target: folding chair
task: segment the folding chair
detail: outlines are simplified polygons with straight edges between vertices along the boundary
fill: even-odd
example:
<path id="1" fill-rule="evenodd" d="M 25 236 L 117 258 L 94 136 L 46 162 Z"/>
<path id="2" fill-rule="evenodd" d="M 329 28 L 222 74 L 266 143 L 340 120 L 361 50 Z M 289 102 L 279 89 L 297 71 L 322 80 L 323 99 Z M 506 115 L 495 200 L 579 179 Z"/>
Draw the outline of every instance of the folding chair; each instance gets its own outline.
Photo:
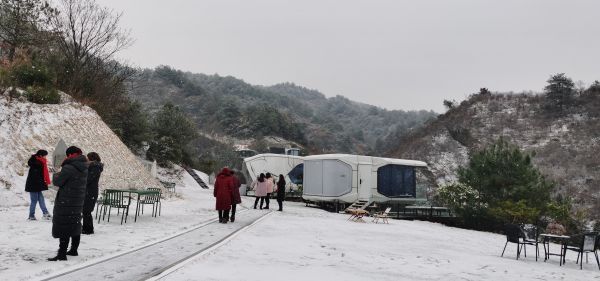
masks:
<path id="1" fill-rule="evenodd" d="M 384 223 L 388 223 L 389 225 L 388 219 L 388 215 L 391 210 L 391 207 L 387 207 L 384 212 L 377 213 L 373 215 L 373 219 L 372 222 L 378 223 L 378 220 L 381 219 Z"/>

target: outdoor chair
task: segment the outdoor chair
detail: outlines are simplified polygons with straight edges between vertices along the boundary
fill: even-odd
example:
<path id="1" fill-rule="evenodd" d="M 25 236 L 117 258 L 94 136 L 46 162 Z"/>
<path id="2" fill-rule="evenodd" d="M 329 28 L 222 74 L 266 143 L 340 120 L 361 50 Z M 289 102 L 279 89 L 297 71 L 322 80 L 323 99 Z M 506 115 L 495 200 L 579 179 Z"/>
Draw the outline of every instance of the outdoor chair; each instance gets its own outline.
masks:
<path id="1" fill-rule="evenodd" d="M 152 205 L 153 207 L 152 216 L 156 217 L 156 213 L 160 216 L 162 206 L 161 205 L 161 189 L 159 188 L 148 188 L 146 189 L 150 191 L 154 191 L 158 192 L 157 194 L 145 195 L 141 198 L 139 204 L 142 205 L 142 215 L 144 212 L 144 205 Z"/>
<path id="2" fill-rule="evenodd" d="M 175 193 L 176 183 L 163 181 L 160 181 L 163 185 L 167 191 Z"/>
<path id="3" fill-rule="evenodd" d="M 534 245 L 536 249 L 536 261 L 538 260 L 539 252 L 539 242 L 540 244 L 539 237 L 539 231 L 538 227 L 532 224 L 522 224 L 520 226 L 522 233 L 522 242 L 524 250 L 524 256 L 527 257 L 526 246 L 527 245 Z"/>
<path id="4" fill-rule="evenodd" d="M 95 218 L 97 219 L 99 215 L 99 212 L 98 212 L 100 205 L 103 205 L 104 203 L 104 201 L 106 190 L 103 190 L 101 194 L 97 199 L 96 204 L 96 211 Z"/>
<path id="5" fill-rule="evenodd" d="M 368 216 L 369 214 L 369 212 L 365 210 L 359 208 L 355 209 L 354 208 L 352 209 L 347 209 L 347 211 L 349 211 L 351 215 L 348 219 L 348 220 L 356 222 L 365 222 L 363 218 L 364 216 Z"/>
<path id="6" fill-rule="evenodd" d="M 106 215 L 107 207 L 108 209 L 108 222 L 110 222 L 110 216 L 112 208 L 117 208 L 117 210 L 123 209 L 123 212 L 121 220 L 121 225 L 124 219 L 126 224 L 130 204 L 132 199 L 125 195 L 125 192 L 117 190 L 106 190 L 105 195 L 102 206 L 103 213 L 102 216 L 102 220 L 104 220 Z M 99 217 L 98 222 L 101 221 Z"/>
<path id="7" fill-rule="evenodd" d="M 525 235 L 521 226 L 514 224 L 508 224 L 504 226 L 504 230 L 507 240 L 501 256 L 503 256 L 508 243 L 513 243 L 517 244 L 517 252 L 516 259 L 518 260 L 520 256 L 522 249 L 528 245 L 536 245 L 536 261 L 538 255 L 539 249 L 537 244 L 538 244 L 537 240 L 534 242 L 530 240 L 530 238 L 525 239 Z"/>
<path id="8" fill-rule="evenodd" d="M 382 219 L 383 222 L 389 224 L 388 220 L 389 216 L 388 217 L 390 210 L 391 212 L 391 207 L 387 207 L 383 212 L 376 213 L 373 215 L 373 219 L 372 222 L 378 223 L 379 219 Z"/>
<path id="9" fill-rule="evenodd" d="M 599 270 L 600 268 L 600 260 L 597 252 L 598 246 L 598 241 L 599 233 L 595 232 L 589 232 L 571 236 L 567 244 L 565 251 L 570 250 L 574 251 L 578 253 L 577 261 L 580 265 L 580 269 L 582 269 L 583 263 L 583 253 L 594 253 L 597 263 Z"/>

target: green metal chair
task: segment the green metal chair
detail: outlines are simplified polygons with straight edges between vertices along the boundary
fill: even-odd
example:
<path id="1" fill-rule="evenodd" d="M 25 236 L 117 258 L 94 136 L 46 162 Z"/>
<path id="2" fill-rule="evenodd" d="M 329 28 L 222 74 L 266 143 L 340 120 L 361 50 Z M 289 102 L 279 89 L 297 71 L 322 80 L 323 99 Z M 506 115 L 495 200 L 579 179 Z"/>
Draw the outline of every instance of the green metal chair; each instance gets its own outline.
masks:
<path id="1" fill-rule="evenodd" d="M 152 204 L 153 206 L 153 212 L 152 216 L 156 217 L 157 212 L 160 217 L 162 207 L 161 200 L 162 194 L 162 190 L 159 188 L 148 188 L 146 189 L 150 191 L 154 191 L 158 192 L 158 194 L 146 195 L 144 195 L 143 199 L 140 199 L 140 204 L 142 204 L 142 215 L 143 213 L 143 209 L 144 209 L 143 205 L 148 204 Z"/>
<path id="2" fill-rule="evenodd" d="M 108 222 L 110 222 L 110 216 L 112 208 L 117 208 L 117 210 L 123 209 L 123 212 L 121 220 L 121 225 L 123 221 L 127 222 L 129 208 L 131 201 L 130 197 L 125 195 L 125 192 L 118 190 L 106 190 L 105 195 L 102 206 L 103 213 L 102 218 L 104 220 L 106 215 L 107 207 L 108 209 Z"/>
<path id="3" fill-rule="evenodd" d="M 176 183 L 172 182 L 159 181 L 163 184 L 163 185 L 167 191 L 175 193 Z"/>
<path id="4" fill-rule="evenodd" d="M 99 212 L 98 212 L 100 205 L 102 205 L 106 202 L 104 202 L 106 195 L 105 197 L 106 190 L 103 190 L 100 196 L 97 200 L 96 205 L 96 212 L 95 217 L 97 220 L 99 216 Z"/>

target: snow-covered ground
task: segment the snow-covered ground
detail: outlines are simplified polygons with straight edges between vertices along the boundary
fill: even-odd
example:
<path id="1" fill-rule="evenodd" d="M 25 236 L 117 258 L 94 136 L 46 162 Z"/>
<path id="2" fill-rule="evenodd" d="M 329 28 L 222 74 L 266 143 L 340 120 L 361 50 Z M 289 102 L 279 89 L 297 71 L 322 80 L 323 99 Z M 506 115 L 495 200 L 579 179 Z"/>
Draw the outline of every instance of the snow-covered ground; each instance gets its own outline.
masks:
<path id="1" fill-rule="evenodd" d="M 284 212 L 275 211 L 248 229 L 239 233 L 217 248 L 199 255 L 167 275 L 161 276 L 161 280 L 262 280 L 276 278 L 288 280 L 553 280 L 600 280 L 600 273 L 592 255 L 582 271 L 575 263 L 575 253 L 569 253 L 566 266 L 559 266 L 556 256 L 547 262 L 535 261 L 532 248 L 528 249 L 529 257 L 515 260 L 515 244 L 509 244 L 504 257 L 499 257 L 506 239 L 501 235 L 454 228 L 427 222 L 390 220 L 390 224 L 358 223 L 347 221 L 347 215 L 331 213 L 318 209 L 305 207 L 302 203 L 285 202 Z M 130 221 L 126 224 L 120 225 L 116 215 L 110 223 L 102 222 L 96 225 L 96 234 L 82 237 L 79 257 L 72 257 L 66 262 L 46 262 L 46 258 L 56 254 L 58 241 L 50 236 L 51 225 L 49 221 L 26 221 L 27 207 L 0 208 L 0 280 L 21 280 L 38 279 L 153 242 L 200 224 L 216 217 L 212 191 L 199 188 L 189 175 L 184 174 L 182 184 L 176 188 L 179 196 L 164 201 L 162 217 L 153 218 L 147 213 L 136 222 Z M 245 198 L 243 205 L 251 208 L 253 198 Z M 276 209 L 276 203 L 273 199 L 271 210 Z M 251 210 L 247 212 L 268 212 L 264 210 Z"/>
<path id="2" fill-rule="evenodd" d="M 584 269 L 580 270 L 574 259 L 577 255 L 572 252 L 567 255 L 567 264 L 561 267 L 556 257 L 547 262 L 542 259 L 536 262 L 533 248 L 529 248 L 528 257 L 515 260 L 516 244 L 509 244 L 504 257 L 500 257 L 506 238 L 501 235 L 460 229 L 429 222 L 391 220 L 390 224 L 358 223 L 347 221 L 347 215 L 330 213 L 295 203 L 287 203 L 283 213 L 276 212 L 218 249 L 199 256 L 185 266 L 165 276 L 160 280 L 264 280 L 276 275 L 286 280 L 600 280 L 600 273 L 592 254 L 589 264 L 584 264 Z"/>
<path id="3" fill-rule="evenodd" d="M 212 190 L 201 189 L 186 172 L 183 176 L 183 184 L 177 187 L 177 196 L 163 200 L 162 212 L 161 216 L 154 218 L 150 216 L 150 208 L 146 208 L 146 212 L 134 224 L 132 214 L 136 208 L 134 204 L 130 210 L 130 215 L 127 223 L 120 224 L 120 216 L 113 210 L 110 223 L 102 220 L 99 224 L 95 220 L 95 235 L 82 235 L 78 257 L 69 257 L 67 262 L 47 262 L 46 258 L 55 256 L 58 248 L 58 240 L 51 237 L 51 221 L 40 219 L 41 215 L 39 207 L 36 211 L 37 221 L 27 221 L 28 213 L 28 206 L 0 207 L 0 280 L 24 280 L 40 278 L 84 263 L 132 249 L 183 231 L 192 227 L 199 225 L 208 220 L 216 218 Z M 51 213 L 53 205 L 49 197 L 52 192 L 46 191 L 46 203 L 48 208 Z"/>

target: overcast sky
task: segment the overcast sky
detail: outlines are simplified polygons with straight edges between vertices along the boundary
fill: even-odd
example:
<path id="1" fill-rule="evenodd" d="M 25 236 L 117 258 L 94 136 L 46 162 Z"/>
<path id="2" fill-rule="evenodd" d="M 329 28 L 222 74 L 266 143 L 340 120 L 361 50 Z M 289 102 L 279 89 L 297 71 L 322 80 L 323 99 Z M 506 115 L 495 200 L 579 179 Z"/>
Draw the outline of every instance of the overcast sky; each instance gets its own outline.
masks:
<path id="1" fill-rule="evenodd" d="M 516 0 L 413 0 L 335 0 L 205 0 L 99 0 L 100 4 L 123 13 L 122 25 L 130 29 L 135 44 L 119 56 L 136 66 L 153 68 L 158 65 L 169 65 L 182 70 L 207 74 L 232 75 L 252 84 L 269 85 L 287 81 L 318 90 L 328 96 L 342 95 L 354 100 L 390 109 L 432 109 L 442 113 L 444 99 L 461 100 L 482 87 L 495 91 L 541 91 L 551 74 L 563 72 L 576 81 L 581 80 L 587 84 L 600 79 L 600 1 Z"/>

